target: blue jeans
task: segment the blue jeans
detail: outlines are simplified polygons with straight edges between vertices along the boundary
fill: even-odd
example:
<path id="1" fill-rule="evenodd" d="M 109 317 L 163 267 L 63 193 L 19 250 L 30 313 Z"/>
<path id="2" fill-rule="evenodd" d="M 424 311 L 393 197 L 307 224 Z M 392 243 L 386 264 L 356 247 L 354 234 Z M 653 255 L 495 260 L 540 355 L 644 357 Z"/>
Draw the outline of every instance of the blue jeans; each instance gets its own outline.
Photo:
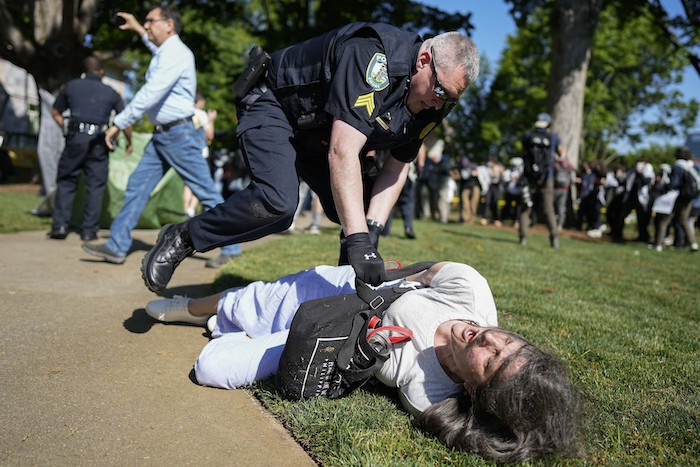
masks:
<path id="1" fill-rule="evenodd" d="M 207 162 L 201 155 L 201 149 L 196 140 L 192 121 L 174 126 L 167 131 L 153 134 L 151 141 L 147 144 L 140 162 L 129 178 L 122 208 L 110 227 L 110 238 L 106 244 L 107 248 L 122 256 L 126 256 L 133 242 L 131 232 L 136 225 L 148 201 L 150 194 L 169 168 L 173 167 L 200 202 L 205 209 L 210 209 L 224 201 L 222 195 L 216 191 Z M 241 255 L 240 245 L 235 244 L 222 247 L 222 254 Z"/>

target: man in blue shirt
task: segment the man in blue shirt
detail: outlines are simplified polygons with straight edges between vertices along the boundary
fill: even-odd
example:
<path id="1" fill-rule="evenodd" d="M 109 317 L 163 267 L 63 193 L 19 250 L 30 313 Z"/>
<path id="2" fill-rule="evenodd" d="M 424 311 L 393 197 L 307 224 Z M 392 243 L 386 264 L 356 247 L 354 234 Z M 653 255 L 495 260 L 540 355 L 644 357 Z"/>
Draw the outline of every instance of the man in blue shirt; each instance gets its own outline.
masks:
<path id="1" fill-rule="evenodd" d="M 154 126 L 154 134 L 145 149 L 141 160 L 129 179 L 122 208 L 112 224 L 110 239 L 105 245 L 83 244 L 83 250 L 112 264 L 122 264 L 132 244 L 131 231 L 136 225 L 152 191 L 168 169 L 172 166 L 205 208 L 209 209 L 223 202 L 222 195 L 216 191 L 206 160 L 201 155 L 201 148 L 197 141 L 192 120 L 196 88 L 195 62 L 193 53 L 180 39 L 181 22 L 179 11 L 175 7 L 160 6 L 150 9 L 142 27 L 132 15 L 125 13 L 118 14 L 127 21 L 119 27 L 124 30 L 135 30 L 154 54 L 146 74 L 146 84 L 140 89 L 126 108 L 115 117 L 114 124 L 105 131 L 105 142 L 111 150 L 118 132 L 141 118 L 145 114 Z M 240 254 L 240 245 L 233 244 L 221 248 L 222 258 L 229 259 Z"/>

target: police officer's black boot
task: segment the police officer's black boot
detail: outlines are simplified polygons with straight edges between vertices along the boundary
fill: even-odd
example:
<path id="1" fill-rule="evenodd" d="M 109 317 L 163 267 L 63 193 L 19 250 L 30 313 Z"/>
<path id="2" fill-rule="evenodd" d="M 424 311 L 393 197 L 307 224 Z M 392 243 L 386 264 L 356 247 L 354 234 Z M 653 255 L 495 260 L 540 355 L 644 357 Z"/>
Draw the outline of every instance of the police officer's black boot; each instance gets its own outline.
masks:
<path id="1" fill-rule="evenodd" d="M 147 253 L 142 261 L 141 270 L 144 282 L 148 289 L 153 292 L 157 292 L 163 290 L 167 286 L 175 270 L 182 260 L 194 254 L 195 250 L 190 239 L 189 233 L 187 229 L 187 223 L 165 225 L 161 230 L 154 247 Z"/>

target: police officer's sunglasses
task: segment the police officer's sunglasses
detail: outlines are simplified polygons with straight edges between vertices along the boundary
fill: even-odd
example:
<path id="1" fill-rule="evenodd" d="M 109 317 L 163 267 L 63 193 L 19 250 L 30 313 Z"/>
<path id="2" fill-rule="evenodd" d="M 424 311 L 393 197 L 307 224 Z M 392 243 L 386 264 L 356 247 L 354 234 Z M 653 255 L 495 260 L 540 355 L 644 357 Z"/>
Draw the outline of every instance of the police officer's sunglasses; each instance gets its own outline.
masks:
<path id="1" fill-rule="evenodd" d="M 440 82 L 438 76 L 435 65 L 435 56 L 434 51 L 432 45 L 430 49 L 431 53 L 431 59 L 430 63 L 432 72 L 435 78 L 435 85 L 433 89 L 435 96 L 449 104 L 454 104 L 458 100 L 449 96 Z"/>

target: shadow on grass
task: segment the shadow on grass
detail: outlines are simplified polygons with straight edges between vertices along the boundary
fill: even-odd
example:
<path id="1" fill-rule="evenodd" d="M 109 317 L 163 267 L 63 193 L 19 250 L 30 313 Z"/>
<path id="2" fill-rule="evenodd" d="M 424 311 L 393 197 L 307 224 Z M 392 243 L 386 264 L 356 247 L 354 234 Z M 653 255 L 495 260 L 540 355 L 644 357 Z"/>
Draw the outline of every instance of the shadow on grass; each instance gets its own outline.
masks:
<path id="1" fill-rule="evenodd" d="M 265 407 L 269 409 L 273 409 L 270 404 L 282 401 L 289 404 L 302 404 L 309 403 L 311 400 L 293 401 L 285 399 L 281 392 L 277 389 L 275 377 L 272 377 L 265 380 L 256 382 L 247 388 L 252 392 L 252 393 L 261 403 Z M 350 395 L 363 392 L 384 398 L 395 407 L 398 411 L 405 411 L 400 401 L 398 394 L 398 390 L 383 384 L 373 377 L 363 386 Z M 342 400 L 350 396 L 345 396 L 337 400 Z"/>

